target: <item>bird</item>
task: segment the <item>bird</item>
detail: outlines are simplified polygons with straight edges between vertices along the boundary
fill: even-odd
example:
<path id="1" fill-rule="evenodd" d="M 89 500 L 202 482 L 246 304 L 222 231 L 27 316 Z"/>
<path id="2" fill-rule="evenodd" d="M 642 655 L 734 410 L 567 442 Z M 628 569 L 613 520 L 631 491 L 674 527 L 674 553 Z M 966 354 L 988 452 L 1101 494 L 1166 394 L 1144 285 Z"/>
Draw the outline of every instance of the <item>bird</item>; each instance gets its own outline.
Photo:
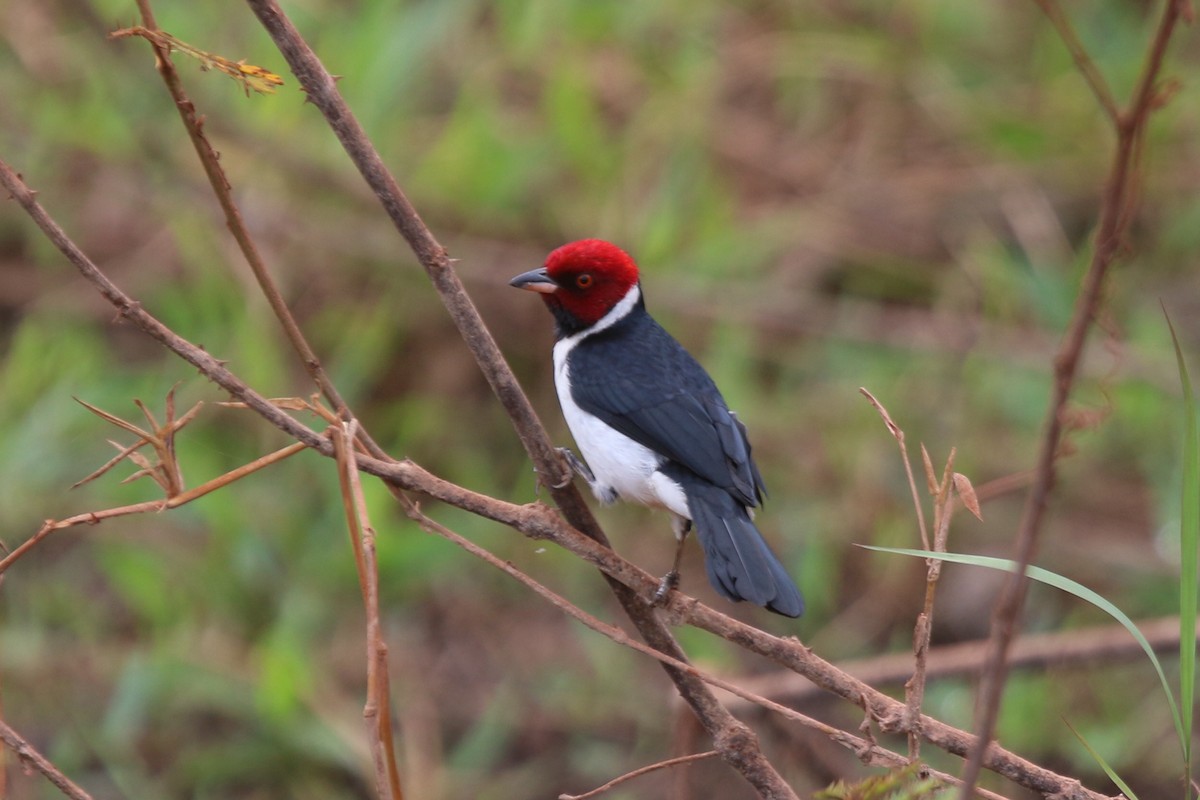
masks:
<path id="1" fill-rule="evenodd" d="M 510 286 L 539 293 L 554 318 L 556 339 L 553 349 L 554 379 L 562 413 L 584 460 L 563 448 L 565 458 L 603 504 L 622 500 L 670 511 L 677 545 L 673 569 L 665 576 L 654 599 L 661 602 L 678 583 L 678 570 L 686 535 L 694 528 L 704 553 L 707 578 L 717 593 L 734 602 L 745 600 L 787 617 L 800 617 L 804 610 L 803 595 L 753 522 L 754 510 L 762 505 L 766 490 L 753 458 L 745 426 L 729 408 L 710 375 L 647 311 L 637 263 L 617 245 L 598 239 L 583 239 L 560 246 L 548 255 L 543 266 L 512 277 Z"/>

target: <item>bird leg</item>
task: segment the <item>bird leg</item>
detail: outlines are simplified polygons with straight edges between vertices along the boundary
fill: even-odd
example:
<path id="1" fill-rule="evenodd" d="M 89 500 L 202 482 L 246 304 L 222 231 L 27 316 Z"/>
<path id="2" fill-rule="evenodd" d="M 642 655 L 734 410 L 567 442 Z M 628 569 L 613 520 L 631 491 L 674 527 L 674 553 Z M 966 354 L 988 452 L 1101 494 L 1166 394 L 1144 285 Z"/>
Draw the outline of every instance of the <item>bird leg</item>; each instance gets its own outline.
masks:
<path id="1" fill-rule="evenodd" d="M 652 598 L 651 606 L 658 606 L 664 604 L 670 591 L 678 587 L 680 580 L 679 570 L 683 554 L 685 541 L 692 525 L 691 521 L 679 516 L 674 516 L 672 525 L 677 541 L 677 546 L 671 570 L 661 578 L 659 585 Z"/>
<path id="2" fill-rule="evenodd" d="M 564 459 L 572 471 L 582 477 L 589 485 L 593 485 L 596 479 L 594 474 L 588 466 L 568 448 L 564 447 L 560 447 L 556 450 Z M 564 488 L 570 482 L 571 478 L 567 477 L 563 482 L 552 487 L 556 489 Z"/>

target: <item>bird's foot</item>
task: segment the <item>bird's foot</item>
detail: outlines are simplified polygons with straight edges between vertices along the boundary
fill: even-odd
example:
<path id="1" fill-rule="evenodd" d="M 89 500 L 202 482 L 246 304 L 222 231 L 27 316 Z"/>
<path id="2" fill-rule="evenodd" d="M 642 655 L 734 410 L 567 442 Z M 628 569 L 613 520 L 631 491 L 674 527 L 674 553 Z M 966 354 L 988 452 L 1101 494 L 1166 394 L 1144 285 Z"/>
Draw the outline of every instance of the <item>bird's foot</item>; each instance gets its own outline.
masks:
<path id="1" fill-rule="evenodd" d="M 680 576 L 677 569 L 673 569 L 665 575 L 661 579 L 658 587 L 652 597 L 651 605 L 656 607 L 664 605 L 670 591 L 677 589 L 680 581 Z"/>
<path id="2" fill-rule="evenodd" d="M 577 474 L 582 477 L 591 485 L 595 483 L 595 475 L 587 465 L 568 448 L 564 447 L 559 447 L 557 451 L 567 463 L 573 473 Z M 564 488 L 572 480 L 569 474 L 561 483 L 554 486 L 553 488 L 558 489 Z"/>

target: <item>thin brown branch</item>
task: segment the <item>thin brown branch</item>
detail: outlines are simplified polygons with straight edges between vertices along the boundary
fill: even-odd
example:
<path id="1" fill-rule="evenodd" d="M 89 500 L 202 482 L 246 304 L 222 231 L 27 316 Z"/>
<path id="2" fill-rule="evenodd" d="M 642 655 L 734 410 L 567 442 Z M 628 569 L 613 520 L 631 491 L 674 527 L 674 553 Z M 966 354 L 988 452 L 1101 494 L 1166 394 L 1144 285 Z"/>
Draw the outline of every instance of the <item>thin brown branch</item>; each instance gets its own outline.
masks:
<path id="1" fill-rule="evenodd" d="M 175 437 L 179 427 L 176 422 L 175 415 L 175 392 L 179 383 L 175 383 L 167 393 L 165 405 L 166 413 L 166 423 L 158 432 L 164 443 L 164 458 L 161 459 L 164 467 L 169 468 L 169 472 L 172 489 L 168 491 L 168 495 L 174 495 L 183 490 L 184 480 L 177 456 L 175 444 Z M 196 403 L 189 412 L 199 413 L 202 403 Z"/>
<path id="2" fill-rule="evenodd" d="M 0 741 L 17 756 L 18 760 L 29 769 L 40 773 L 66 796 L 72 800 L 92 800 L 91 796 L 68 778 L 51 762 L 35 748 L 2 720 L 0 720 Z"/>
<path id="3" fill-rule="evenodd" d="M 509 415 L 522 442 L 546 484 L 561 484 L 573 476 L 551 444 L 541 423 L 458 277 L 450 257 L 425 224 L 386 166 L 336 86 L 336 81 L 274 0 L 247 0 L 249 5 L 284 56 L 310 102 L 320 111 L 359 172 L 380 201 L 389 218 L 415 254 L 488 382 Z"/>
<path id="4" fill-rule="evenodd" d="M 249 231 L 233 195 L 232 185 L 220 162 L 219 155 L 204 133 L 202 117 L 186 92 L 170 57 L 170 49 L 152 36 L 147 38 L 156 55 L 156 66 L 172 98 L 226 220 L 226 224 L 252 272 L 264 296 L 311 379 L 343 419 L 350 419 L 353 415 L 328 375 L 291 312 Z M 145 27 L 152 35 L 159 32 L 149 0 L 138 0 L 138 5 Z M 360 429 L 360 439 L 372 455 L 379 458 L 385 457 L 384 452 L 365 431 Z"/>
<path id="5" fill-rule="evenodd" d="M 387 655 L 388 651 L 383 635 L 379 612 L 378 570 L 376 558 L 375 532 L 370 522 L 353 448 L 349 443 L 355 440 L 357 422 L 351 421 L 331 429 L 347 523 L 354 549 L 366 615 L 366 629 L 367 697 L 363 713 L 376 774 L 376 787 L 382 800 L 404 800 L 396 758 L 391 721 L 391 701 Z"/>
<path id="6" fill-rule="evenodd" d="M 860 387 L 859 391 L 877 411 L 891 434 L 896 441 L 900 450 L 904 467 L 910 488 L 918 523 L 922 544 L 925 549 L 930 549 L 930 542 L 923 509 L 906 448 L 905 435 L 903 429 L 892 420 L 887 410 L 877 398 L 864 387 Z"/>
<path id="7" fill-rule="evenodd" d="M 153 43 L 166 52 L 178 51 L 196 59 L 200 64 L 203 71 L 215 70 L 236 80 L 243 88 L 248 97 L 251 89 L 261 94 L 273 94 L 276 88 L 283 85 L 282 78 L 261 67 L 240 61 L 234 61 L 191 45 L 161 30 L 151 30 L 145 27 L 137 25 L 111 32 L 108 39 L 119 39 L 135 36 L 144 38 Z"/>
<path id="8" fill-rule="evenodd" d="M 114 467 L 126 459 L 132 459 L 135 453 L 141 448 L 150 443 L 145 438 L 127 446 L 123 446 L 109 438 L 108 443 L 118 450 L 118 454 L 90 474 L 71 485 L 71 489 L 78 488 L 103 476 Z"/>
<path id="9" fill-rule="evenodd" d="M 1141 645 L 1119 623 L 1073 630 L 1024 635 L 1015 639 L 1008 658 L 1012 670 L 1063 670 L 1138 661 L 1146 657 Z M 931 647 L 928 652 L 926 678 L 931 681 L 972 677 L 977 674 L 987 654 L 988 639 Z M 896 652 L 838 664 L 838 668 L 862 682 L 877 688 L 900 684 L 912 676 L 911 652 Z M 789 672 L 780 672 L 768 675 L 743 677 L 735 682 L 750 691 L 791 704 L 806 702 L 822 695 L 822 689 L 803 677 Z M 1137 626 L 1156 653 L 1169 653 L 1178 650 L 1179 626 L 1178 617 L 1173 616 L 1140 621 Z M 736 702 L 730 704 L 735 712 L 742 703 Z"/>
<path id="10" fill-rule="evenodd" d="M 699 603 L 681 608 L 671 601 L 670 608 L 680 613 L 682 621 L 726 639 L 799 673 L 823 689 L 863 707 L 885 732 L 906 733 L 904 704 L 836 668 L 793 639 L 777 637 L 737 621 Z M 1075 779 L 1056 774 L 993 743 L 985 752 L 983 763 L 984 767 L 1035 792 L 1061 800 L 1101 800 L 1105 796 L 1084 787 Z M 923 714 L 919 720 L 920 734 L 925 741 L 949 753 L 965 758 L 974 750 L 977 740 L 975 736 Z M 650 585 L 656 585 L 654 579 L 648 575 Z"/>
<path id="11" fill-rule="evenodd" d="M 310 101 L 319 109 L 360 173 L 376 194 L 388 216 L 414 252 L 480 368 L 509 417 L 533 463 L 568 521 L 587 535 L 606 545 L 608 540 L 576 488 L 569 482 L 570 472 L 558 454 L 460 280 L 445 249 L 436 240 L 397 183 L 337 89 L 334 79 L 274 0 L 246 0 L 283 55 Z M 703 682 L 671 666 L 665 669 L 725 758 L 764 798 L 796 798 L 795 794 L 762 753 L 753 732 L 724 709 Z M 653 608 L 610 580 L 612 591 L 647 644 L 681 662 L 687 658 L 667 627 L 653 614 Z"/>
<path id="12" fill-rule="evenodd" d="M 1066 411 L 1089 332 L 1099 311 L 1106 275 L 1123 248 L 1138 191 L 1140 145 L 1150 115 L 1158 100 L 1156 86 L 1168 45 L 1183 12 L 1185 0 L 1167 0 L 1128 111 L 1115 116 L 1117 142 L 1103 195 L 1091 261 L 1082 283 L 1069 324 L 1054 361 L 1055 378 L 1033 480 L 1018 528 L 1014 559 L 1018 566 L 1006 581 L 992 618 L 990 651 L 981 678 L 977 706 L 976 731 L 978 742 L 964 770 L 962 797 L 966 800 L 978 779 L 995 727 L 1006 680 L 1008 651 L 1019 624 L 1028 585 L 1026 571 L 1036 553 L 1046 506 L 1055 481 L 1056 456 L 1063 436 Z"/>
<path id="13" fill-rule="evenodd" d="M 198 370 L 215 383 L 289 435 L 328 456 L 332 455 L 332 446 L 329 441 L 295 420 L 265 398 L 252 390 L 209 353 L 176 334 L 143 309 L 139 303 L 124 292 L 103 273 L 77 246 L 36 200 L 36 193 L 30 190 L 16 172 L 0 159 L 0 183 L 25 210 L 52 243 L 76 268 L 118 311 L 121 317 L 131 322 Z"/>
<path id="14" fill-rule="evenodd" d="M 694 625 L 794 669 L 809 682 L 864 707 L 889 732 L 906 732 L 904 704 L 878 691 L 820 659 L 792 637 L 779 638 L 728 617 L 678 592 L 671 594 L 666 610 L 676 622 Z M 614 641 L 665 662 L 668 657 L 646 647 L 569 603 L 513 566 L 422 514 L 414 505 L 408 505 L 406 510 L 423 528 L 445 538 L 526 585 L 556 607 Z M 528 522 L 527 535 L 551 540 L 634 587 L 639 596 L 650 597 L 658 588 L 658 579 L 567 526 L 554 530 L 546 525 L 553 517 Z M 743 682 L 722 680 L 680 662 L 689 672 L 743 700 L 798 721 L 855 751 L 865 762 L 879 766 L 901 766 L 909 760 L 864 739 L 829 726 L 744 689 Z M 1104 796 L 1085 789 L 1076 780 L 1060 776 L 994 745 L 988 752 L 987 767 L 1028 788 L 1066 800 L 1105 800 Z M 925 740 L 956 755 L 966 756 L 974 739 L 971 734 L 927 717 L 921 717 L 919 729 Z M 961 782 L 950 775 L 930 773 L 953 786 Z M 500 511 L 508 504 L 486 498 L 493 511 Z M 537 504 L 520 508 L 549 514 L 549 509 Z M 996 794 L 975 790 L 979 796 L 996 798 Z M 905 657 L 906 670 L 912 659 Z M 520 530 L 521 524 L 508 522 Z"/>
<path id="15" fill-rule="evenodd" d="M 873 740 L 857 736 L 819 721 L 756 693 L 746 691 L 741 683 L 721 679 L 684 662 L 677 661 L 632 639 L 618 628 L 603 622 L 579 608 L 518 569 L 511 563 L 501 559 L 427 516 L 409 499 L 401 495 L 402 503 L 409 517 L 425 530 L 448 540 L 474 556 L 514 578 L 562 611 L 591 629 L 626 647 L 693 675 L 711 685 L 727 692 L 745 703 L 756 705 L 799 723 L 824 735 L 833 742 L 849 749 L 865 764 L 880 767 L 897 767 L 909 764 L 911 760 L 878 745 Z M 642 583 L 648 583 L 644 591 L 657 592 L 657 579 L 625 561 L 624 567 L 636 574 Z M 676 592 L 671 605 L 681 605 L 691 609 L 704 609 L 720 617 L 724 617 L 692 599 Z M 959 785 L 961 781 L 957 777 L 924 767 L 925 772 L 949 786 Z M 571 530 L 569 535 L 578 543 L 592 549 L 600 545 Z M 976 788 L 975 794 L 988 800 L 1004 800 L 1002 796 Z M 640 772 L 636 771 L 600 788 L 608 788 Z M 1100 800 L 1101 796 L 1086 792 L 1078 797 Z M 609 565 L 584 555 L 603 569 L 608 569 Z M 614 563 L 622 561 L 615 553 L 607 551 Z M 789 641 L 807 652 L 796 640 L 781 640 Z M 1063 794 L 1066 800 L 1077 796 L 1072 794 Z M 761 633 L 758 629 L 742 626 L 749 630 Z"/>
<path id="16" fill-rule="evenodd" d="M 645 766 L 617 777 L 594 789 L 579 795 L 559 794 L 559 800 L 587 800 L 597 797 L 626 782 L 655 771 L 689 765 L 699 761 L 719 756 L 717 751 L 711 750 L 706 752 L 690 754 L 669 759 Z"/>
<path id="17" fill-rule="evenodd" d="M 940 562 L 928 560 L 928 574 L 924 610 L 918 615 L 913 634 L 914 664 L 912 676 L 905 685 L 906 703 L 906 717 L 905 724 L 908 729 L 909 757 L 915 761 L 920 755 L 920 723 L 925 684 L 925 661 L 931 635 L 934 592 Z M 858 390 L 863 394 L 880 415 L 886 426 L 898 445 L 916 514 L 922 543 L 927 551 L 931 547 L 922 504 L 906 446 L 906 436 L 903 430 L 891 417 L 885 406 L 863 386 Z M 932 492 L 935 488 L 931 463 L 926 448 L 922 445 L 921 451 L 929 488 Z M 936 506 L 935 523 L 944 510 L 944 500 Z M 938 492 L 938 499 L 944 498 L 944 490 Z"/>
<path id="18" fill-rule="evenodd" d="M 815 655 L 793 637 L 780 638 L 735 620 L 677 592 L 670 597 L 664 610 L 675 624 L 691 624 L 792 669 L 819 687 L 867 709 L 886 731 L 904 733 L 904 704 L 861 682 Z M 508 525 L 536 539 L 549 539 L 628 585 L 640 597 L 650 599 L 658 587 L 659 579 L 567 526 L 543 504 L 517 506 L 473 493 L 425 473 L 422 481 L 425 493 Z M 1046 795 L 1059 795 L 1062 800 L 1100 800 L 1105 796 L 1085 789 L 1076 780 L 1056 774 L 994 745 L 988 750 L 985 766 L 1023 786 Z M 965 757 L 974 742 L 973 735 L 926 716 L 921 717 L 921 732 L 926 741 L 950 753 Z M 369 459 L 359 459 L 360 467 L 372 472 L 376 468 Z M 497 560 L 496 567 L 508 572 L 512 565 Z M 405 471 L 422 470 L 414 465 L 404 464 Z M 380 465 L 385 471 L 402 465 Z M 468 541 L 463 547 L 475 547 Z"/>
<path id="19" fill-rule="evenodd" d="M 920 756 L 920 722 L 927 677 L 927 658 L 931 640 L 936 592 L 943 562 L 937 559 L 926 559 L 927 570 L 924 605 L 918 617 L 914 630 L 914 669 L 911 678 L 905 683 L 907 723 L 909 727 L 909 757 L 915 761 Z M 946 462 L 940 483 L 936 485 L 934 501 L 934 552 L 945 552 L 951 514 L 948 507 L 952 471 L 956 450 L 952 448 Z M 923 458 L 927 466 L 931 463 L 926 448 L 922 445 Z"/>
<path id="20" fill-rule="evenodd" d="M 306 449 L 308 445 L 295 443 L 235 469 L 191 489 L 168 498 L 99 510 L 84 512 L 59 521 L 49 520 L 32 536 L 0 560 L 0 576 L 25 554 L 51 533 L 84 524 L 93 525 L 108 519 L 137 514 L 154 513 L 175 508 L 202 497 L 243 477 Z"/>
<path id="21" fill-rule="evenodd" d="M 579 608 L 506 561 L 499 558 L 452 530 L 423 514 L 417 505 L 410 501 L 405 504 L 406 514 L 426 531 L 445 538 L 474 556 L 514 578 L 552 605 L 592 630 L 603 635 L 618 644 L 636 651 L 746 701 L 817 731 L 834 742 L 850 750 L 866 764 L 877 766 L 903 766 L 909 761 L 901 756 L 864 739 L 810 717 L 769 699 L 746 691 L 736 683 L 722 679 L 681 660 L 674 658 L 633 639 L 621 629 L 602 621 Z"/>

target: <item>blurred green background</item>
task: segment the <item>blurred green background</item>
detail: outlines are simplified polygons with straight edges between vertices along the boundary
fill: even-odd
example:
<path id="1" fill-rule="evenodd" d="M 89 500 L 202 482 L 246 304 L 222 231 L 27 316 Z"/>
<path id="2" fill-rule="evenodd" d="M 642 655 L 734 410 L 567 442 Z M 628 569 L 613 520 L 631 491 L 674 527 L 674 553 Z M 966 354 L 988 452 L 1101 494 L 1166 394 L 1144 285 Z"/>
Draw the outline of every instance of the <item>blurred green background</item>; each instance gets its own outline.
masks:
<path id="1" fill-rule="evenodd" d="M 638 257 L 650 308 L 707 366 L 748 425 L 771 496 L 760 523 L 806 591 L 810 612 L 798 623 L 715 598 L 694 548 L 685 566 L 684 589 L 749 622 L 801 638 L 833 661 L 908 649 L 925 582 L 919 562 L 864 552 L 852 543 L 915 546 L 916 524 L 896 445 L 857 388 L 867 386 L 939 464 L 957 446 L 957 467 L 978 485 L 1031 468 L 1050 389 L 1050 361 L 1072 306 L 1114 138 L 1061 43 L 1033 3 L 953 0 L 773 2 L 530 0 L 285 3 L 427 222 L 457 260 L 462 277 L 557 442 L 569 443 L 551 384 L 551 320 L 536 300 L 505 285 L 566 240 L 600 235 Z M 304 454 L 179 510 L 56 533 L 15 566 L 0 584 L 0 693 L 5 718 L 96 797 L 360 798 L 374 795 L 361 720 L 365 676 L 362 609 L 331 461 Z M 475 490 L 522 503 L 535 499 L 532 467 L 417 265 L 244 4 L 156 2 L 159 25 L 192 45 L 285 74 L 278 95 L 245 97 L 237 84 L 175 56 L 259 244 L 336 383 L 384 447 Z M 708 746 L 680 713 L 660 668 L 565 619 L 510 580 L 407 523 L 378 485 L 367 483 L 378 540 L 403 774 L 411 798 L 531 798 L 583 791 L 638 765 Z M 105 38 L 138 18 L 130 0 L 57 0 L 0 5 L 0 149 L 80 246 L 147 309 L 271 397 L 311 393 L 229 235 L 144 42 Z M 1167 304 L 1189 353 L 1200 353 L 1200 173 L 1195 34 L 1185 27 L 1168 62 L 1183 88 L 1151 125 L 1132 254 L 1114 273 L 1072 408 L 1098 423 L 1071 435 L 1037 563 L 1094 587 L 1137 619 L 1174 610 L 1180 399 L 1160 302 Z M 287 443 L 247 412 L 215 407 L 222 393 L 115 316 L 11 203 L 0 204 L 0 537 L 11 549 L 48 519 L 158 496 L 148 480 L 120 486 L 125 468 L 73 492 L 67 488 L 112 456 L 106 439 L 130 440 L 73 402 L 75 396 L 136 421 L 135 397 L 157 409 L 177 381 L 180 404 L 210 403 L 177 444 L 191 486 Z M 1065 717 L 1139 790 L 1175 797 L 1180 770 L 1166 704 L 1147 663 L 1018 673 L 1004 704 L 1000 741 L 1037 762 L 1115 792 L 1063 724 Z M 574 559 L 485 521 L 427 502 L 430 513 L 605 619 L 621 616 L 600 578 Z M 1161 2 L 1106 0 L 1069 6 L 1079 34 L 1121 99 L 1127 97 Z M 799 792 L 868 773 L 851 755 L 790 723 L 744 712 Z M 940 589 L 935 642 L 984 637 L 999 577 L 949 566 Z M 632 507 L 599 512 L 619 551 L 657 573 L 673 554 L 667 517 Z M 956 519 L 951 549 L 1008 556 L 1023 498 L 1018 490 L 987 501 L 984 522 Z M 1097 610 L 1037 586 L 1030 593 L 1026 628 L 1045 632 L 1106 622 Z M 696 631 L 679 630 L 684 646 L 704 666 L 730 676 L 772 669 Z M 749 786 L 712 761 L 689 770 L 690 798 L 751 798 Z M 973 684 L 949 679 L 929 686 L 928 713 L 969 727 Z M 801 710 L 851 728 L 862 716 L 842 701 L 808 701 Z M 680 776 L 658 773 L 609 797 L 664 797 Z M 59 796 L 8 759 L 13 798 Z M 957 762 L 924 748 L 932 764 L 956 772 Z"/>

